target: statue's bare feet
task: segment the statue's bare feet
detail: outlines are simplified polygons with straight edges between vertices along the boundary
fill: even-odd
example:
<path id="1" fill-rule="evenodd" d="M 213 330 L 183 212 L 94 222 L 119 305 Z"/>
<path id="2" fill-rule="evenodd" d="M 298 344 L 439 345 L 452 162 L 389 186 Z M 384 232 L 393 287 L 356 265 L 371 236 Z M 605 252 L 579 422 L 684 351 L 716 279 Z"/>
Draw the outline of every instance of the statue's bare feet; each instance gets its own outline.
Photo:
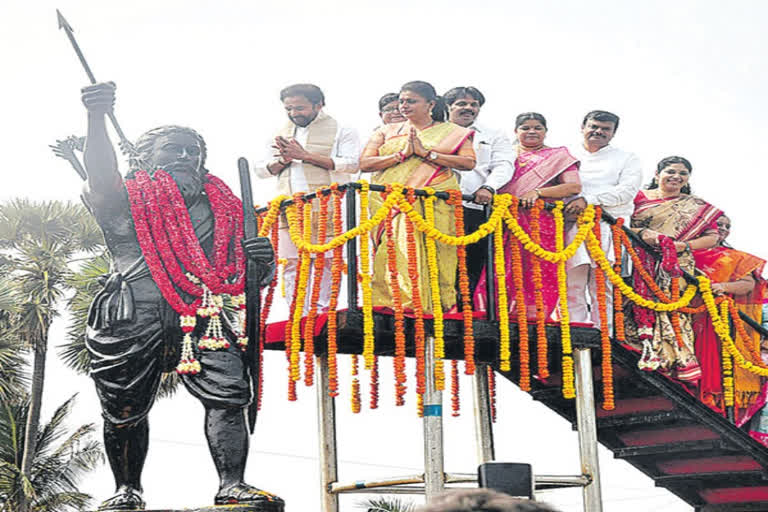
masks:
<path id="1" fill-rule="evenodd" d="M 131 487 L 124 486 L 119 488 L 115 495 L 102 503 L 101 504 L 98 509 L 99 512 L 118 511 L 124 511 L 143 510 L 146 506 L 141 494 L 141 492 Z"/>
<path id="2" fill-rule="evenodd" d="M 241 482 L 236 484 L 220 489 L 215 498 L 215 505 L 236 504 L 246 504 L 261 505 L 260 511 L 269 512 L 283 512 L 284 508 L 284 502 L 280 497 L 242 482 Z"/>

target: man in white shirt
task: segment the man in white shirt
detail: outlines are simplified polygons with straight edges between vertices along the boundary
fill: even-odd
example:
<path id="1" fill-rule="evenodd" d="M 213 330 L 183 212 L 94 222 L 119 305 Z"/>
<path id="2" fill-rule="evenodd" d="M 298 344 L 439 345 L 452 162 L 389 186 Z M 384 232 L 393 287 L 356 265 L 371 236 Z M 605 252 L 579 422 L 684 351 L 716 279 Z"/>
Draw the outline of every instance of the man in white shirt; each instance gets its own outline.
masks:
<path id="1" fill-rule="evenodd" d="M 579 171 L 582 186 L 581 196 L 571 201 L 566 208 L 566 213 L 572 215 L 580 214 L 588 203 L 601 206 L 603 211 L 617 218 L 623 218 L 627 227 L 634 208 L 634 199 L 641 186 L 642 178 L 642 166 L 637 156 L 609 145 L 619 125 L 619 117 L 612 113 L 604 111 L 591 111 L 585 117 L 582 124 L 583 143 L 571 150 L 572 154 L 582 162 Z M 584 245 L 566 264 L 568 276 L 568 305 L 571 322 L 591 323 L 597 327 L 600 325 L 593 263 Z M 611 262 L 615 261 L 610 225 L 601 221 L 601 246 Z M 608 330 L 612 328 L 613 293 L 611 284 L 607 282 Z M 577 226 L 573 225 L 569 231 L 567 241 L 573 241 Z M 587 298 L 587 288 L 589 292 L 589 302 Z"/>
<path id="2" fill-rule="evenodd" d="M 449 120 L 454 123 L 474 130 L 473 146 L 476 156 L 476 165 L 473 170 L 459 173 L 462 194 L 475 196 L 473 200 L 464 202 L 464 221 L 466 233 L 472 233 L 486 220 L 482 206 L 491 202 L 496 191 L 510 181 L 514 173 L 515 148 L 504 133 L 475 123 L 481 108 L 485 102 L 484 95 L 474 87 L 455 87 L 444 94 L 444 99 L 449 111 Z M 488 257 L 486 241 L 484 238 L 481 242 L 467 246 L 467 265 L 471 291 L 474 291 Z"/>
<path id="3" fill-rule="evenodd" d="M 299 191 L 309 193 L 333 183 L 346 183 L 357 172 L 361 150 L 359 138 L 355 130 L 344 127 L 334 119 L 323 112 L 325 104 L 324 96 L 320 88 L 312 84 L 294 84 L 282 90 L 280 96 L 289 120 L 278 132 L 267 151 L 264 160 L 255 167 L 256 176 L 260 178 L 277 177 L 277 193 L 291 196 Z M 287 300 L 291 300 L 295 289 L 298 260 L 297 249 L 290 239 L 285 218 L 281 217 L 278 257 L 287 259 L 284 275 Z M 326 258 L 318 306 L 320 310 L 327 307 L 330 295 L 331 258 Z M 314 201 L 312 220 L 313 242 L 317 243 L 318 215 L 318 201 Z"/>

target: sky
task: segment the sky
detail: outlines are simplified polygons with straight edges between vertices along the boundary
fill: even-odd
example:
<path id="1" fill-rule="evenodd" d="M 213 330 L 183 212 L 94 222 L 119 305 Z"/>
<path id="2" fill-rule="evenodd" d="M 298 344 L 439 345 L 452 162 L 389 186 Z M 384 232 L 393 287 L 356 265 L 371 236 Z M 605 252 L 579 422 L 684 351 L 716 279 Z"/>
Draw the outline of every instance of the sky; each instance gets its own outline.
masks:
<path id="1" fill-rule="evenodd" d="M 726 211 L 733 220 L 731 245 L 763 257 L 768 256 L 761 215 L 768 178 L 759 152 L 766 139 L 768 73 L 764 65 L 768 41 L 764 28 L 768 3 L 757 1 L 519 1 L 433 2 L 301 1 L 264 2 L 183 0 L 116 2 L 73 0 L 26 2 L 7 0 L 0 4 L 0 113 L 0 145 L 6 158 L 0 201 L 19 196 L 77 201 L 81 183 L 66 163 L 55 158 L 46 146 L 71 134 L 84 135 L 86 118 L 78 92 L 88 81 L 64 33 L 56 29 L 56 7 L 68 20 L 97 78 L 117 82 L 116 115 L 129 139 L 163 123 L 192 126 L 206 138 L 209 169 L 238 190 L 236 160 L 244 155 L 254 162 L 284 120 L 278 94 L 282 87 L 295 82 L 314 82 L 325 91 L 328 112 L 344 124 L 357 128 L 363 141 L 377 124 L 377 98 L 411 80 L 428 80 L 441 92 L 458 85 L 476 85 L 487 97 L 479 121 L 511 132 L 516 113 L 537 110 L 549 119 L 549 145 L 578 145 L 580 120 L 589 109 L 606 109 L 622 116 L 614 145 L 640 155 L 648 182 L 659 159 L 677 153 L 693 162 L 693 192 Z M 265 403 L 252 443 L 247 479 L 286 498 L 288 511 L 317 510 L 319 493 L 314 389 L 301 389 L 298 403 L 285 401 L 285 361 L 280 353 L 267 354 Z M 202 434 L 202 407 L 182 390 L 174 399 L 158 401 L 151 414 L 151 447 L 143 478 L 150 508 L 190 507 L 209 503 L 215 491 L 215 475 Z M 340 478 L 345 481 L 421 472 L 421 423 L 415 416 L 413 400 L 404 408 L 392 407 L 391 369 L 385 360 L 382 381 L 382 409 L 351 415 L 346 379 L 338 402 Z M 579 472 L 577 439 L 567 423 L 507 382 L 500 383 L 497 460 L 532 463 L 537 474 L 575 474 Z M 606 451 L 601 449 L 604 510 L 685 512 L 691 508 Z M 101 422 L 92 382 L 63 367 L 51 349 L 43 415 L 73 393 L 79 393 L 74 423 Z M 463 417 L 446 419 L 446 469 L 455 472 L 472 472 L 475 466 L 469 380 L 464 380 Z M 540 496 L 565 511 L 581 510 L 580 490 L 551 491 Z M 83 486 L 100 500 L 112 492 L 110 471 L 105 466 Z M 273 182 L 255 182 L 258 203 L 275 195 Z M 64 342 L 65 317 L 53 327 L 52 346 Z M 361 496 L 342 496 L 342 511 L 353 511 Z"/>

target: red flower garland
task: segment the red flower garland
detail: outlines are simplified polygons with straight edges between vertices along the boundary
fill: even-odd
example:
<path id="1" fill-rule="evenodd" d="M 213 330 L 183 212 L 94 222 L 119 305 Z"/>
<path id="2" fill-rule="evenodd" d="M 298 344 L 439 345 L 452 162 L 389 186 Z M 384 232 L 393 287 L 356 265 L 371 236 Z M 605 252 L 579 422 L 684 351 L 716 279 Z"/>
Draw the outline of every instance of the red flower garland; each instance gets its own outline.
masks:
<path id="1" fill-rule="evenodd" d="M 495 423 L 497 419 L 497 411 L 496 400 L 497 396 L 496 387 L 496 378 L 495 373 L 492 367 L 488 364 L 487 369 L 489 397 L 491 421 Z"/>
<path id="2" fill-rule="evenodd" d="M 240 241 L 243 235 L 242 225 L 242 204 L 222 181 L 208 173 L 205 178 L 204 188 L 209 199 L 214 222 L 213 265 L 203 250 L 196 235 L 184 200 L 175 182 L 169 174 L 158 169 L 151 177 L 147 171 L 137 171 L 133 178 L 125 180 L 138 241 L 151 275 L 164 298 L 179 315 L 184 338 L 182 350 L 182 359 L 176 370 L 180 373 L 197 373 L 200 369 L 191 346 L 191 334 L 196 324 L 196 316 L 210 316 L 209 324 L 218 319 L 219 309 L 203 303 L 207 288 L 213 294 L 243 295 L 245 280 L 245 257 Z M 177 288 L 196 298 L 190 305 L 178 293 Z M 243 331 L 239 335 L 242 345 L 246 343 Z M 228 342 L 219 334 L 223 341 L 222 348 L 227 348 Z"/>

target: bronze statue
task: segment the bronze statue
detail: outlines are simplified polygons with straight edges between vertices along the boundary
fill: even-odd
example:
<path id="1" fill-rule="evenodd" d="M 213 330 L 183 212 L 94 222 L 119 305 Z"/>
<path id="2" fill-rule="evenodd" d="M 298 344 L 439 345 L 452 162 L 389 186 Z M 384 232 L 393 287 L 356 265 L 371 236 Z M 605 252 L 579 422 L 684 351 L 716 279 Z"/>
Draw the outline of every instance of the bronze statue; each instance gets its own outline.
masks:
<path id="1" fill-rule="evenodd" d="M 88 129 L 83 158 L 87 182 L 84 198 L 101 228 L 112 257 L 112 271 L 90 308 L 86 343 L 92 359 L 91 371 L 103 409 L 105 447 L 116 484 L 116 494 L 101 505 L 100 510 L 138 510 L 143 508 L 141 475 L 148 447 L 148 413 L 157 392 L 161 374 L 176 367 L 185 386 L 205 407 L 205 434 L 220 481 L 214 504 L 253 504 L 255 511 L 283 511 L 282 499 L 243 482 L 249 439 L 245 409 L 253 398 L 246 351 L 245 329 L 224 312 L 220 297 L 230 294 L 244 310 L 242 286 L 246 258 L 254 264 L 262 287 L 270 281 L 274 271 L 274 253 L 268 239 L 256 237 L 242 242 L 242 213 L 235 211 L 241 204 L 222 182 L 205 169 L 206 147 L 203 138 L 192 129 L 175 126 L 160 127 L 142 135 L 131 150 L 130 171 L 124 180 L 118 170 L 116 155 L 106 130 L 106 117 L 114 118 L 115 86 L 111 83 L 98 83 L 82 89 L 82 99 L 88 113 Z"/>

